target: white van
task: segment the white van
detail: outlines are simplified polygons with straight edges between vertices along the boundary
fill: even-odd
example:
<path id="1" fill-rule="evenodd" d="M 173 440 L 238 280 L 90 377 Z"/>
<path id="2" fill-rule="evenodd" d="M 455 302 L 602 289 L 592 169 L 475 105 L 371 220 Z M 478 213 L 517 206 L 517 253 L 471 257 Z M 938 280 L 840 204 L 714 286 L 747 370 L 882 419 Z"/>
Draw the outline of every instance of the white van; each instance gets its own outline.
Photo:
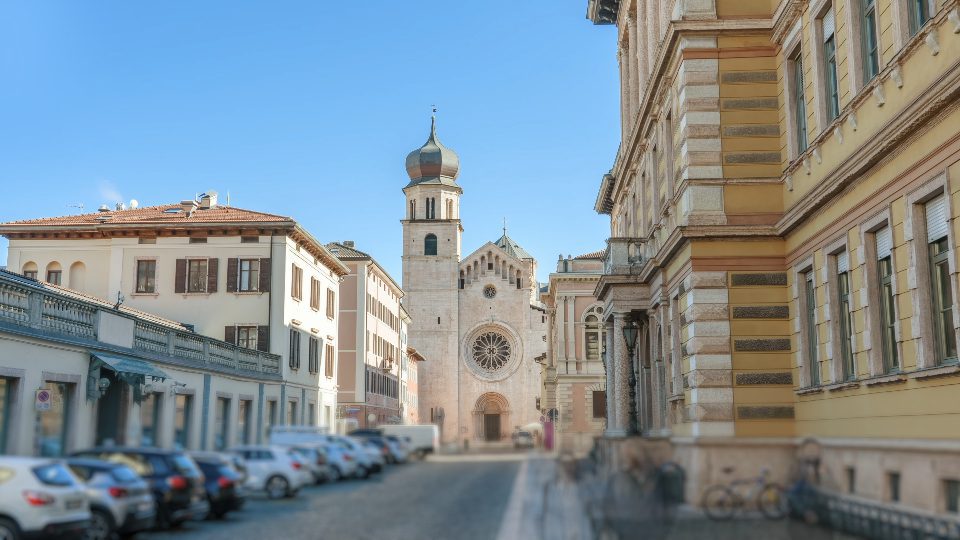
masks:
<path id="1" fill-rule="evenodd" d="M 282 445 L 287 446 L 320 442 L 324 442 L 326 438 L 321 436 L 329 434 L 328 428 L 316 426 L 273 426 L 270 431 L 269 436 L 269 443 L 275 445 Z"/>
<path id="2" fill-rule="evenodd" d="M 421 458 L 425 454 L 438 452 L 439 446 L 439 430 L 438 426 L 433 424 L 411 425 L 400 425 L 389 424 L 379 426 L 385 435 L 394 435 L 400 437 L 407 437 L 411 440 L 409 448 L 412 453 L 420 454 Z"/>

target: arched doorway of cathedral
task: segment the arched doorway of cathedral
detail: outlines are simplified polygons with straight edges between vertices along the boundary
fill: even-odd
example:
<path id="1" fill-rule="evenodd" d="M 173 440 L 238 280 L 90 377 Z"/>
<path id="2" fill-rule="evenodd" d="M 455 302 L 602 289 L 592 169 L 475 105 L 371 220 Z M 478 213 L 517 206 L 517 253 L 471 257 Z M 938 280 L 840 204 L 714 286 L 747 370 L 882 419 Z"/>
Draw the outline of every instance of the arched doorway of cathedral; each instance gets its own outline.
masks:
<path id="1" fill-rule="evenodd" d="M 488 392 L 479 397 L 473 410 L 474 422 L 474 438 L 482 441 L 493 442 L 501 441 L 507 436 L 503 433 L 510 428 L 509 418 L 510 414 L 509 404 L 506 398 L 497 392 Z"/>

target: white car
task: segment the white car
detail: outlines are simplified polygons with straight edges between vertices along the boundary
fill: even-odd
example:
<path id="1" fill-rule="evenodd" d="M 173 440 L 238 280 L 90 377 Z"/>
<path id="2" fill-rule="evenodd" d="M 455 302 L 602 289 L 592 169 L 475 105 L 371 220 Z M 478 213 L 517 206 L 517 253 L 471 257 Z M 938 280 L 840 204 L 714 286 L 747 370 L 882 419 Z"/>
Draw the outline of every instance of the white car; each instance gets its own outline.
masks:
<path id="1" fill-rule="evenodd" d="M 331 469 L 331 480 L 336 481 L 346 478 L 350 478 L 358 474 L 359 462 L 354 452 L 346 445 L 341 441 L 335 439 L 325 443 L 321 443 L 327 451 L 328 463 Z"/>
<path id="2" fill-rule="evenodd" d="M 340 435 L 324 435 L 323 440 L 326 444 L 336 448 L 341 459 L 344 467 L 341 471 L 343 477 L 354 477 L 363 479 L 368 478 L 371 473 L 374 469 L 374 463 L 367 457 L 367 453 L 363 448 L 362 444 L 352 438 Z"/>
<path id="3" fill-rule="evenodd" d="M 356 443 L 370 462 L 371 470 L 373 472 L 378 472 L 384 469 L 386 462 L 386 457 L 380 447 L 373 443 L 363 438 L 355 437 L 348 437 L 346 438 Z"/>
<path id="4" fill-rule="evenodd" d="M 61 535 L 78 538 L 90 524 L 91 516 L 90 509 L 84 486 L 62 462 L 39 458 L 0 456 L 0 538 L 17 540 L 26 535 L 43 537 Z"/>
<path id="5" fill-rule="evenodd" d="M 247 445 L 231 448 L 229 452 L 238 455 L 244 459 L 247 469 L 247 478 L 244 485 L 249 489 L 259 491 L 265 491 L 269 498 L 294 497 L 302 487 L 313 483 L 313 477 L 308 467 L 304 464 L 302 459 L 290 448 L 273 445 Z"/>

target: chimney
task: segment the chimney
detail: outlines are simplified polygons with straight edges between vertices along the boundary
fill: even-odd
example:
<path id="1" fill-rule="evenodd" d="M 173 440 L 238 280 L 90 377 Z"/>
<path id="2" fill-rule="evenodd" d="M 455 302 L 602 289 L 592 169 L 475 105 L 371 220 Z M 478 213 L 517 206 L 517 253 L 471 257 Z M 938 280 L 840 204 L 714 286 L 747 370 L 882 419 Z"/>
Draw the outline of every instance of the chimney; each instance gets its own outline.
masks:
<path id="1" fill-rule="evenodd" d="M 343 242 L 344 247 L 353 248 L 355 247 L 355 242 L 351 240 L 347 240 Z"/>
<path id="2" fill-rule="evenodd" d="M 98 212 L 111 212 L 108 206 L 109 205 L 103 204 L 98 208 Z"/>
<path id="3" fill-rule="evenodd" d="M 192 215 L 192 213 L 196 208 L 196 202 L 193 200 L 182 200 L 180 204 L 182 212 L 188 217 Z"/>
<path id="4" fill-rule="evenodd" d="M 199 209 L 209 209 L 213 207 L 217 206 L 218 193 L 215 191 L 210 191 L 200 196 Z"/>

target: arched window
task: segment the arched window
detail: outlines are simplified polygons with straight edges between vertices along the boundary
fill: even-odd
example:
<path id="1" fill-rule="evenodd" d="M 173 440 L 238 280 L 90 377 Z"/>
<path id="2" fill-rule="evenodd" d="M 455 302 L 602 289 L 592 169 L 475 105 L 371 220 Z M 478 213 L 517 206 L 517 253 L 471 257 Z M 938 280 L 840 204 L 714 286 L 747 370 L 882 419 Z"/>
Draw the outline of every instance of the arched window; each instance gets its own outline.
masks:
<path id="1" fill-rule="evenodd" d="M 22 273 L 25 277 L 33 279 L 37 279 L 38 275 L 38 265 L 34 262 L 30 261 L 23 265 Z"/>
<path id="2" fill-rule="evenodd" d="M 46 272 L 46 281 L 55 285 L 60 285 L 62 281 L 62 267 L 58 262 L 54 261 L 47 265 Z"/>
<path id="3" fill-rule="evenodd" d="M 516 274 L 516 285 L 517 289 L 521 289 L 522 287 L 521 282 L 522 284 L 521 274 L 522 273 L 518 270 Z"/>
<path id="4" fill-rule="evenodd" d="M 414 200 L 410 200 L 409 204 L 410 208 L 409 213 L 409 219 L 412 219 L 410 220 L 416 219 L 416 201 Z"/>
<path id="5" fill-rule="evenodd" d="M 426 236 L 424 242 L 424 254 L 429 256 L 431 255 L 433 256 L 437 255 L 437 236 L 431 233 Z"/>
<path id="6" fill-rule="evenodd" d="M 596 361 L 600 360 L 600 356 L 605 338 L 605 331 L 600 321 L 601 307 L 598 306 L 587 311 L 587 315 L 584 319 L 584 332 L 585 356 L 587 361 Z"/>

